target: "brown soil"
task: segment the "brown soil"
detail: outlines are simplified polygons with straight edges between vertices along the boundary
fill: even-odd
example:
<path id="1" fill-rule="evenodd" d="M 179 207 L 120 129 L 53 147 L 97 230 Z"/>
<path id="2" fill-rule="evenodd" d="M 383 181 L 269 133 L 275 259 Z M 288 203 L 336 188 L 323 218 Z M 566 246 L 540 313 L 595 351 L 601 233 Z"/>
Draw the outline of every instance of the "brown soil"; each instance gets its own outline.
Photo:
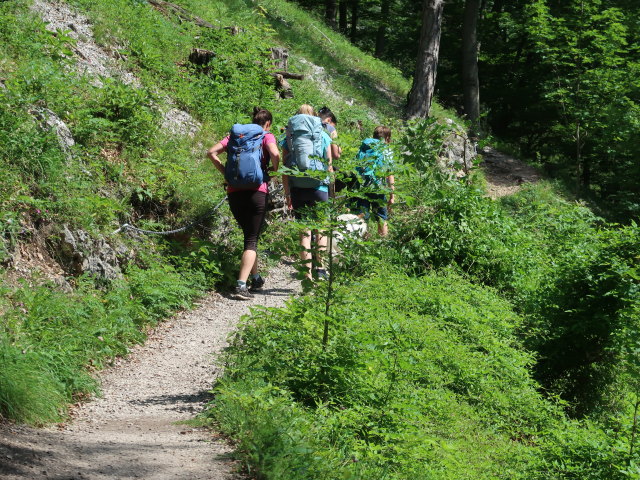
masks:
<path id="1" fill-rule="evenodd" d="M 481 152 L 483 159 L 481 166 L 485 174 L 487 182 L 487 190 L 490 197 L 495 199 L 504 196 L 514 194 L 526 183 L 536 183 L 542 178 L 541 174 L 534 168 L 515 158 L 506 154 L 497 151 L 490 147 L 485 147 Z"/>

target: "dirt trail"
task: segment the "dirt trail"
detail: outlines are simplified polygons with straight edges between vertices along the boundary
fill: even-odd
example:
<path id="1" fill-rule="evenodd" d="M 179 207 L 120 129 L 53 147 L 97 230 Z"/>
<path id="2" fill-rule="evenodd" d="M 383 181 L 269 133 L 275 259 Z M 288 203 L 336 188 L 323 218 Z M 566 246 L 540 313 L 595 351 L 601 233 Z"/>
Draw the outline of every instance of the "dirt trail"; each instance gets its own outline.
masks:
<path id="1" fill-rule="evenodd" d="M 490 147 L 485 147 L 481 153 L 483 157 L 482 168 L 484 170 L 487 183 L 487 191 L 489 196 L 494 199 L 500 197 L 516 193 L 524 183 L 537 183 L 542 177 L 536 169 L 517 159 L 494 149 Z"/>
<path id="2" fill-rule="evenodd" d="M 195 310 L 185 312 L 162 324 L 150 335 L 147 343 L 132 350 L 131 354 L 100 374 L 103 396 L 76 407 L 68 424 L 46 429 L 34 429 L 20 426 L 0 425 L 0 478 L 5 480 L 46 478 L 71 480 L 90 479 L 190 479 L 228 480 L 240 478 L 230 457 L 231 447 L 212 432 L 175 423 L 193 418 L 211 398 L 208 392 L 221 370 L 213 364 L 213 355 L 224 348 L 228 334 L 233 330 L 239 318 L 248 312 L 251 305 L 282 306 L 287 299 L 298 291 L 299 282 L 292 278 L 290 267 L 281 265 L 271 271 L 263 292 L 249 302 L 235 301 L 214 293 L 204 298 Z"/>

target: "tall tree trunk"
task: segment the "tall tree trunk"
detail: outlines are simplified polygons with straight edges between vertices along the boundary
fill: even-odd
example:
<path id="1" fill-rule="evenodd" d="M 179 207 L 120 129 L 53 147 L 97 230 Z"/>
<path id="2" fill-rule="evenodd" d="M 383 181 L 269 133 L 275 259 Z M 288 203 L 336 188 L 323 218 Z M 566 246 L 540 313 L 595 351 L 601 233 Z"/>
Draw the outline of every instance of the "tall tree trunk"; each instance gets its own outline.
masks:
<path id="1" fill-rule="evenodd" d="M 328 23 L 335 29 L 336 24 L 337 2 L 337 0 L 325 0 L 325 18 Z"/>
<path id="2" fill-rule="evenodd" d="M 357 39 L 357 29 L 359 17 L 358 18 L 359 12 L 359 0 L 351 0 L 351 27 L 350 38 L 352 43 L 355 43 Z"/>
<path id="3" fill-rule="evenodd" d="M 462 71 L 463 85 L 464 111 L 467 117 L 472 123 L 472 130 L 476 127 L 480 112 L 479 84 L 478 67 L 478 57 L 479 45 L 477 39 L 477 28 L 480 9 L 480 0 L 466 0 L 465 5 L 463 27 L 462 50 Z"/>
<path id="4" fill-rule="evenodd" d="M 386 41 L 386 30 L 389 20 L 391 0 L 381 0 L 381 7 L 379 23 L 378 29 L 376 37 L 376 43 L 374 56 L 380 58 L 383 54 L 385 49 Z"/>
<path id="5" fill-rule="evenodd" d="M 346 34 L 348 27 L 348 20 L 347 16 L 348 12 L 348 4 L 349 0 L 340 0 L 339 5 L 339 30 L 344 34 Z"/>
<path id="6" fill-rule="evenodd" d="M 435 85 L 438 62 L 444 0 L 423 0 L 422 25 L 418 54 L 412 87 L 409 94 L 406 114 L 409 119 L 416 118 L 424 118 L 428 116 L 430 109 Z"/>

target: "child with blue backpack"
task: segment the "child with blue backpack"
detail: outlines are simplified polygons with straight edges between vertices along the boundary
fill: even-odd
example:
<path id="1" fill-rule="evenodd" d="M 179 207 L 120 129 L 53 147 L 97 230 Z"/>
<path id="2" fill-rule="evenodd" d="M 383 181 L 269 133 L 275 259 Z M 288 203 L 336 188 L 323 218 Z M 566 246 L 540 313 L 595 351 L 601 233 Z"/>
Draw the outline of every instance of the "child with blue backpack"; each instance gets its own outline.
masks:
<path id="1" fill-rule="evenodd" d="M 302 105 L 294 116 L 289 119 L 286 131 L 286 135 L 281 144 L 284 162 L 287 167 L 296 169 L 303 173 L 307 171 L 325 171 L 330 172 L 332 168 L 331 139 L 322 126 L 322 122 L 311 105 Z M 295 218 L 299 219 L 303 218 L 304 214 L 319 203 L 328 201 L 329 195 L 329 177 L 322 178 L 302 175 L 298 176 L 292 175 L 283 175 L 283 183 L 288 208 L 293 210 Z M 302 232 L 300 237 L 301 253 L 301 260 L 306 266 L 305 277 L 311 281 L 314 272 L 319 279 L 327 278 L 327 271 L 320 265 L 321 259 L 317 258 L 318 269 L 313 270 L 311 249 L 312 233 L 314 234 L 318 255 L 327 248 L 327 237 L 318 231 L 311 232 L 308 228 Z"/>
<path id="2" fill-rule="evenodd" d="M 275 136 L 269 132 L 273 120 L 270 111 L 255 107 L 251 124 L 235 124 L 227 136 L 208 150 L 208 155 L 217 170 L 224 175 L 230 209 L 235 219 L 243 231 L 244 245 L 236 287 L 232 293 L 233 298 L 241 300 L 250 300 L 253 296 L 251 292 L 262 289 L 265 282 L 258 272 L 257 242 L 266 215 L 269 178 L 268 171 L 277 171 L 280 157 Z M 223 152 L 227 152 L 227 161 L 224 165 L 218 157 Z M 246 287 L 251 275 L 250 288 Z"/>
<path id="3" fill-rule="evenodd" d="M 368 138 L 363 141 L 356 158 L 359 164 L 356 170 L 359 174 L 361 187 L 364 191 L 356 200 L 355 209 L 358 215 L 366 220 L 370 218 L 372 209 L 378 221 L 378 232 L 381 237 L 388 235 L 388 206 L 392 205 L 395 201 L 394 191 L 395 187 L 395 179 L 392 173 L 393 162 L 391 149 L 387 146 L 391 143 L 391 129 L 386 126 L 379 126 L 374 129 L 373 138 Z"/>

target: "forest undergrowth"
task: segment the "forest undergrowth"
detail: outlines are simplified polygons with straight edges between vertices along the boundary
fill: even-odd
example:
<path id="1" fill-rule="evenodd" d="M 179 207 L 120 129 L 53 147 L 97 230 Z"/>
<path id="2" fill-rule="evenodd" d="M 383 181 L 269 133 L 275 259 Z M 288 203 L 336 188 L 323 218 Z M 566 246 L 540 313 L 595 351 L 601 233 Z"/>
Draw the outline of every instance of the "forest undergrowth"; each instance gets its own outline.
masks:
<path id="1" fill-rule="evenodd" d="M 69 1 L 69 5 L 90 19 L 95 42 L 137 78 L 137 85 L 74 71 L 74 38 L 70 31 L 50 32 L 25 0 L 0 3 L 0 128 L 2 178 L 0 182 L 0 261 L 2 265 L 0 347 L 0 417 L 39 425 L 64 418 L 67 404 L 97 391 L 91 374 L 144 339 L 145 330 L 211 288 L 226 289 L 232 278 L 241 243 L 226 206 L 196 228 L 190 238 L 112 235 L 125 221 L 153 230 L 167 230 L 205 213 L 223 198 L 222 179 L 204 159 L 204 150 L 222 137 L 233 122 L 246 122 L 254 104 L 272 110 L 276 133 L 300 104 L 329 105 L 338 117 L 343 158 L 336 164 L 345 180 L 361 139 L 374 129 L 371 112 L 393 128 L 398 202 L 392 210 L 389 238 L 343 239 L 339 259 L 330 258 L 330 281 L 314 286 L 313 294 L 292 298 L 284 309 L 258 309 L 242 324 L 224 358 L 227 373 L 215 387 L 216 397 L 206 416 L 235 441 L 245 469 L 257 478 L 494 479 L 640 479 L 637 446 L 640 236 L 637 225 L 611 225 L 549 181 L 524 187 L 518 194 L 496 200 L 487 197 L 480 171 L 461 179 L 442 170 L 436 161 L 448 128 L 443 109 L 433 118 L 406 125 L 390 97 L 402 98 L 410 84 L 397 70 L 358 51 L 315 17 L 284 1 L 175 1 L 188 11 L 220 28 L 203 28 L 141 0 Z M 43 246 L 60 265 L 65 228 L 102 240 L 127 253 L 119 262 L 120 273 L 114 281 L 66 269 L 63 288 L 35 272 L 17 281 L 11 274 L 18 248 L 47 233 Z M 311 81 L 293 82 L 294 98 L 278 98 L 270 72 L 270 47 L 284 45 L 291 50 L 291 70 L 304 69 L 303 58 L 325 67 L 333 87 L 352 102 L 339 104 Z M 275 220 L 264 233 L 264 250 L 276 257 L 294 252 L 299 225 Z M 167 99 L 200 123 L 194 136 L 172 134 L 160 128 Z M 46 107 L 67 125 L 75 142 L 68 152 L 31 112 Z M 331 201 L 309 227 L 333 232 L 350 199 L 348 193 Z M 193 47 L 215 52 L 211 63 L 201 67 L 187 61 Z M 222 27 L 241 26 L 238 36 Z"/>

